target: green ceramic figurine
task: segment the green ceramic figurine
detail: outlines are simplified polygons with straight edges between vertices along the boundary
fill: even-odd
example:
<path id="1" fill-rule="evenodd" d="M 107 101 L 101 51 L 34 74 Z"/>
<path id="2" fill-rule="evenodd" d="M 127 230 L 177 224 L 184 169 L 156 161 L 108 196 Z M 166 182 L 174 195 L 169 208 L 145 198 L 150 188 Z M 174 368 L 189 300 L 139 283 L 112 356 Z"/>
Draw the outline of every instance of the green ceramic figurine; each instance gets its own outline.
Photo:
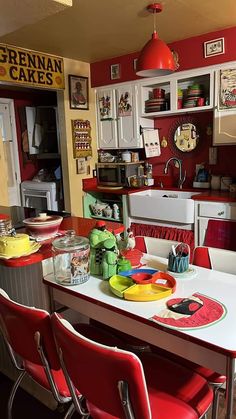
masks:
<path id="1" fill-rule="evenodd" d="M 102 263 L 102 278 L 106 280 L 117 273 L 117 259 L 118 257 L 116 249 L 116 240 L 114 236 L 113 235 L 113 239 L 111 238 L 108 239 L 103 243 L 105 251 L 103 252 Z"/>
<path id="2" fill-rule="evenodd" d="M 89 236 L 90 246 L 90 273 L 94 275 L 102 275 L 102 261 L 104 249 L 104 242 L 108 239 L 116 240 L 113 234 L 114 233 L 112 233 L 106 229 L 106 224 L 103 220 L 99 220 L 91 231 Z M 115 248 L 117 251 L 117 247 L 115 243 Z"/>

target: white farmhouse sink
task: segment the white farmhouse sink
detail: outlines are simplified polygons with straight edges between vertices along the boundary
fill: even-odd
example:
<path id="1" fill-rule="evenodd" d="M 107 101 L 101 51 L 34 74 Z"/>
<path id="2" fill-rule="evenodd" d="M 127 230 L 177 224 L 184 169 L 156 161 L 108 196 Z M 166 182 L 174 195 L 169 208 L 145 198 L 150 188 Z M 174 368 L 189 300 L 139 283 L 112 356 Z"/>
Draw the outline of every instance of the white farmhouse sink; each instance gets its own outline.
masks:
<path id="1" fill-rule="evenodd" d="M 176 191 L 164 190 L 158 190 L 151 189 L 134 193 L 129 195 L 130 216 L 145 219 L 159 220 L 166 221 L 173 223 L 182 223 L 187 224 L 194 223 L 194 201 L 190 198 L 197 193 L 195 192 Z"/>

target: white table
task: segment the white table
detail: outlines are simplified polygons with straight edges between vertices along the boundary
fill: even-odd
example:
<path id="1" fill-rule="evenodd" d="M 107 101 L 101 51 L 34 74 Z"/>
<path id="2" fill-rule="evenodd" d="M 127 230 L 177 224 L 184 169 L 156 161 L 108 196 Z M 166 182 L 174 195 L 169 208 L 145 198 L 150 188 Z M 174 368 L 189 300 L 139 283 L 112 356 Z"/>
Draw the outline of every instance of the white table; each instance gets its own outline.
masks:
<path id="1" fill-rule="evenodd" d="M 227 376 L 226 399 L 226 419 L 232 419 L 234 379 L 234 375 L 236 352 L 236 275 L 233 275 L 194 266 L 196 270 L 196 275 L 190 278 L 181 279 L 176 277 L 177 285 L 174 297 L 189 297 L 196 291 L 218 300 L 226 306 L 227 314 L 221 321 L 205 328 L 185 331 L 175 330 L 157 324 L 149 320 L 154 315 L 158 313 L 168 299 L 173 298 L 173 294 L 165 299 L 148 302 L 138 302 L 128 301 L 115 296 L 109 289 L 108 282 L 92 276 L 89 281 L 81 285 L 66 287 L 55 283 L 53 275 L 49 275 L 44 278 L 44 282 L 48 285 L 51 293 L 52 299 L 77 311 L 89 317 L 157 346 L 194 362 L 212 369 Z M 154 256 L 146 255 L 143 259 L 148 267 L 166 270 L 167 263 L 166 259 Z"/>

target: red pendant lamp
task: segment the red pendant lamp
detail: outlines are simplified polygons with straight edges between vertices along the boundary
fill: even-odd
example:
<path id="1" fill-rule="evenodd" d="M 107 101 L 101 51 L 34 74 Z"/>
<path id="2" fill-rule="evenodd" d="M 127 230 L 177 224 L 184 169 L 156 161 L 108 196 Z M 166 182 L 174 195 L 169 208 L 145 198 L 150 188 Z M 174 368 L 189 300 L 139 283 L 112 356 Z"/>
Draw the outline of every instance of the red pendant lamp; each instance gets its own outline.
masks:
<path id="1" fill-rule="evenodd" d="M 136 70 L 136 75 L 143 77 L 152 77 L 166 75 L 172 73 L 175 69 L 175 63 L 171 51 L 167 45 L 160 39 L 158 37 L 156 30 L 156 14 L 162 12 L 162 5 L 159 3 L 154 3 L 147 6 L 147 10 L 154 14 L 154 31 L 150 40 L 146 44 L 141 51 L 137 61 Z"/>

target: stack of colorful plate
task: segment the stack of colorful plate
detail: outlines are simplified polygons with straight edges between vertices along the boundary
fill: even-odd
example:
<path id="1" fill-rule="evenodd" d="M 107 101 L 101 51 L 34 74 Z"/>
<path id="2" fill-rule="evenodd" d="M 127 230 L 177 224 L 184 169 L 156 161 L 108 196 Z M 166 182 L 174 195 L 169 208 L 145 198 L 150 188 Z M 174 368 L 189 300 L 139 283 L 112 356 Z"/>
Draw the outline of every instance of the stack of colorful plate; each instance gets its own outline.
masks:
<path id="1" fill-rule="evenodd" d="M 154 112 L 166 110 L 166 102 L 165 98 L 154 98 L 145 101 L 145 112 Z"/>
<path id="2" fill-rule="evenodd" d="M 195 85 L 189 86 L 187 93 L 187 97 L 184 103 L 183 107 L 186 108 L 190 108 L 198 106 L 198 99 L 202 97 L 203 93 L 203 89 L 202 89 L 201 85 L 197 84 L 193 84 Z"/>

